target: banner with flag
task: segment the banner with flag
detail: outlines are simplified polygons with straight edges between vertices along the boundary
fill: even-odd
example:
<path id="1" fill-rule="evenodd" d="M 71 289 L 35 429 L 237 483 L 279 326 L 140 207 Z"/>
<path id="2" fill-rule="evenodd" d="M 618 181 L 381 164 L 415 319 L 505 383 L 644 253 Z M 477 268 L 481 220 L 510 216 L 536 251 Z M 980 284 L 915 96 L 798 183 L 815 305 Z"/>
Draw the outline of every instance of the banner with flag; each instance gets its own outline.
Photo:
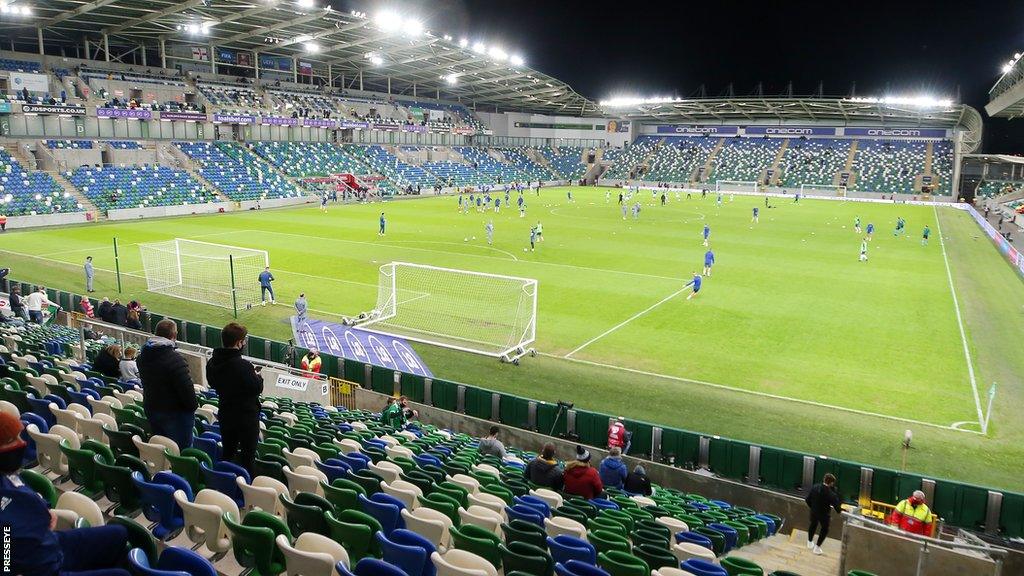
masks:
<path id="1" fill-rule="evenodd" d="M 299 74 L 306 76 L 312 76 L 313 73 L 312 64 L 308 62 L 303 62 L 299 61 Z"/>
<path id="2" fill-rule="evenodd" d="M 207 47 L 191 46 L 192 59 L 194 60 L 207 61 L 209 58 L 209 53 Z"/>

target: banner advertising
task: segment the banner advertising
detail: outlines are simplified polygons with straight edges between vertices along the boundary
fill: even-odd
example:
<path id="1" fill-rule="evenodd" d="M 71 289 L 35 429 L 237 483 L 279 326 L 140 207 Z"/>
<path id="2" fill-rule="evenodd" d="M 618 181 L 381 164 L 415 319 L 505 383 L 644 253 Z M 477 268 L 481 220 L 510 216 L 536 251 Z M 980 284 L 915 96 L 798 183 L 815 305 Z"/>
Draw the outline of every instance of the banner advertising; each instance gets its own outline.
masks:
<path id="1" fill-rule="evenodd" d="M 410 106 L 408 109 L 410 114 L 417 123 L 421 123 L 424 119 L 425 112 L 423 108 L 415 106 Z"/>
<path id="2" fill-rule="evenodd" d="M 98 118 L 119 118 L 138 119 L 149 120 L 153 118 L 153 112 L 148 109 L 126 109 L 104 108 L 97 108 L 96 112 Z"/>
<path id="3" fill-rule="evenodd" d="M 9 77 L 10 88 L 14 91 L 21 92 L 25 87 L 31 92 L 38 92 L 45 93 L 49 92 L 49 86 L 46 74 L 34 73 L 10 72 Z"/>
<path id="4" fill-rule="evenodd" d="M 401 127 L 401 131 L 405 132 L 424 133 L 428 131 L 427 126 L 417 125 L 404 125 Z"/>
<path id="5" fill-rule="evenodd" d="M 287 57 L 278 57 L 261 55 L 259 58 L 260 67 L 265 69 L 272 70 L 290 71 L 292 68 L 292 59 Z"/>
<path id="6" fill-rule="evenodd" d="M 279 117 L 260 117 L 260 123 L 265 125 L 288 126 L 299 126 L 299 118 Z"/>
<path id="7" fill-rule="evenodd" d="M 255 123 L 256 119 L 255 117 L 250 115 L 230 114 L 214 114 L 213 119 L 214 123 L 243 124 L 251 124 Z"/>
<path id="8" fill-rule="evenodd" d="M 296 317 L 292 317 L 292 323 L 294 338 L 301 346 L 341 357 L 391 369 L 428 377 L 434 377 L 416 352 L 402 339 L 335 323 L 318 320 L 308 319 L 298 326 Z"/>
<path id="9" fill-rule="evenodd" d="M 367 122 L 365 122 L 343 120 L 338 122 L 337 127 L 344 129 L 370 129 L 370 124 Z"/>
<path id="10" fill-rule="evenodd" d="M 373 124 L 370 128 L 374 130 L 387 131 L 396 131 L 400 130 L 400 126 L 393 124 Z"/>
<path id="11" fill-rule="evenodd" d="M 0 101 L 0 114 L 7 114 L 11 113 L 12 109 L 11 103 L 7 101 Z"/>
<path id="12" fill-rule="evenodd" d="M 671 134 L 702 135 L 706 134 L 713 135 L 734 135 L 739 133 L 739 126 L 715 125 L 692 125 L 688 126 L 682 125 L 659 125 L 657 128 L 657 133 L 662 134 Z"/>
<path id="13" fill-rule="evenodd" d="M 22 112 L 28 114 L 56 114 L 78 116 L 84 116 L 86 112 L 86 107 L 74 105 L 34 105 L 26 104 L 22 106 Z"/>
<path id="14" fill-rule="evenodd" d="M 947 138 L 947 130 L 943 129 L 917 128 L 862 128 L 848 127 L 843 129 L 846 136 L 869 136 L 891 138 Z"/>
<path id="15" fill-rule="evenodd" d="M 630 121 L 626 120 L 612 120 L 607 123 L 607 133 L 625 133 L 629 132 L 630 128 Z"/>
<path id="16" fill-rule="evenodd" d="M 967 205 L 966 208 L 982 229 L 996 245 L 999 250 L 1007 259 L 1018 273 L 1024 277 L 1024 256 L 1014 247 L 979 213 L 971 206 Z"/>
<path id="17" fill-rule="evenodd" d="M 237 52 L 236 57 L 237 61 L 237 65 L 243 67 L 252 67 L 252 54 L 249 52 Z"/>
<path id="18" fill-rule="evenodd" d="M 457 127 L 452 129 L 452 133 L 463 135 L 472 135 L 476 133 L 475 129 L 471 127 Z"/>
<path id="19" fill-rule="evenodd" d="M 194 60 L 207 61 L 209 58 L 209 53 L 207 47 L 192 46 L 191 49 L 192 59 Z"/>
<path id="20" fill-rule="evenodd" d="M 217 48 L 217 55 L 218 61 L 226 63 L 234 64 L 236 61 L 236 55 L 234 51 L 224 48 Z"/>
<path id="21" fill-rule="evenodd" d="M 307 127 L 328 128 L 334 128 L 337 126 L 337 122 L 335 120 L 327 119 L 312 119 L 308 118 L 303 120 L 302 124 Z"/>
<path id="22" fill-rule="evenodd" d="M 208 120 L 207 114 L 194 112 L 181 112 L 163 111 L 159 113 L 160 120 L 171 121 L 193 121 L 204 122 Z"/>
<path id="23" fill-rule="evenodd" d="M 311 63 L 307 62 L 303 62 L 299 61 L 299 74 L 306 76 L 312 76 L 313 72 L 313 68 Z"/>
<path id="24" fill-rule="evenodd" d="M 774 135 L 790 137 L 809 136 L 835 136 L 837 133 L 837 128 L 833 127 L 807 126 L 747 126 L 743 128 L 746 135 Z"/>

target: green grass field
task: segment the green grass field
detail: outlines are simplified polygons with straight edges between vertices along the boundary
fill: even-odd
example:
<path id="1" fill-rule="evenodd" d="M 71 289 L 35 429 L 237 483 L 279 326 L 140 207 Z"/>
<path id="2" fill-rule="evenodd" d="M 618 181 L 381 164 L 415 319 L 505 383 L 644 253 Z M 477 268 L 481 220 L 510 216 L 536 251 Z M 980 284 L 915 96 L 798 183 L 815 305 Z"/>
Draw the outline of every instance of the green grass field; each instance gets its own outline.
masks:
<path id="1" fill-rule="evenodd" d="M 214 324 L 227 322 L 230 311 L 145 292 L 137 243 L 179 237 L 268 250 L 280 305 L 244 312 L 241 318 L 255 334 L 281 339 L 290 338 L 290 303 L 301 290 L 307 294 L 314 317 L 357 313 L 375 306 L 379 265 L 396 260 L 538 279 L 537 356 L 515 367 L 488 358 L 422 345 L 415 346 L 437 376 L 545 400 L 572 400 L 580 407 L 710 433 L 890 467 L 899 466 L 899 444 L 904 428 L 914 429 L 916 449 L 910 455 L 909 468 L 917 472 L 1017 490 L 1024 488 L 1019 472 L 1024 426 L 1012 407 L 1023 398 L 1018 378 L 1024 371 L 1020 350 L 1024 286 L 967 215 L 953 209 L 853 202 L 772 200 L 777 207 L 765 210 L 763 198 L 738 196 L 718 209 L 714 197 L 674 198 L 663 208 L 643 192 L 641 218 L 623 220 L 614 196 L 606 202 L 606 189 L 573 189 L 576 202 L 568 203 L 564 189 L 543 189 L 540 197 L 528 195 L 527 219 L 515 211 L 459 214 L 453 197 L 360 206 L 332 206 L 326 215 L 314 207 L 11 232 L 0 237 L 0 247 L 14 278 L 82 291 L 81 261 L 91 254 L 98 269 L 97 294 L 115 294 L 112 237 L 119 238 L 125 298 L 138 298 L 152 310 Z M 683 286 L 704 262 L 700 231 L 708 221 L 717 262 L 699 297 L 688 301 Z M 979 435 L 979 408 L 992 381 L 1000 385 L 988 437 Z M 866 263 L 858 262 L 860 238 L 851 228 L 857 215 L 877 226 Z M 530 225 L 543 221 L 545 241 L 526 253 Z M 897 215 L 908 220 L 907 233 L 896 238 L 892 232 Z M 375 234 L 380 210 L 388 215 L 388 236 Z M 483 224 L 494 219 L 495 245 L 485 243 Z M 937 233 L 922 247 L 919 236 L 926 223 Z M 957 295 L 966 339 L 962 339 L 950 279 Z M 977 399 L 965 355 L 965 343 L 974 367 Z M 761 206 L 760 223 L 751 223 L 752 207 Z"/>

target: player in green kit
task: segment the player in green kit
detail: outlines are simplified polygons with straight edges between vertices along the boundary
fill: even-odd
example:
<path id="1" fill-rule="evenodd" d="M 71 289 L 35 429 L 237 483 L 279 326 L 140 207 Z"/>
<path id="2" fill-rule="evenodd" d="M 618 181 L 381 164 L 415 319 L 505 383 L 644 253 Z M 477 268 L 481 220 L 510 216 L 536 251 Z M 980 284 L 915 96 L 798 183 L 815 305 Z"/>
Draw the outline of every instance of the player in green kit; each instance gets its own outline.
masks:
<path id="1" fill-rule="evenodd" d="M 862 239 L 862 244 L 861 242 L 859 261 L 863 262 L 868 260 L 867 251 L 868 244 L 866 239 Z"/>
<path id="2" fill-rule="evenodd" d="M 854 228 L 855 228 L 855 232 L 859 234 L 861 233 L 861 220 L 859 216 L 858 215 L 855 219 Z"/>

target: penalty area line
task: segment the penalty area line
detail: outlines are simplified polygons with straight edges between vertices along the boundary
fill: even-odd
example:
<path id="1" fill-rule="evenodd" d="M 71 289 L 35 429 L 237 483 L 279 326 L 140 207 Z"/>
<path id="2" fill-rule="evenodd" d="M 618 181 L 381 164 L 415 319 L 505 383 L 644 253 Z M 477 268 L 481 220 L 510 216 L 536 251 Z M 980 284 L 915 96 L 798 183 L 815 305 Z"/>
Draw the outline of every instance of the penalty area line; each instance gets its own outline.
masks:
<path id="1" fill-rule="evenodd" d="M 639 312 L 579 346 L 564 356 L 564 358 L 569 359 L 576 353 L 593 343 L 652 310 L 680 294 L 689 288 L 689 286 L 686 286 L 674 292 L 658 302 Z"/>
<path id="2" fill-rule="evenodd" d="M 804 405 L 830 409 L 848 413 L 919 425 L 945 430 L 981 435 L 981 431 L 959 428 L 954 425 L 945 425 L 883 414 L 807 400 L 773 394 L 688 378 L 663 374 L 620 366 L 545 353 L 538 353 L 544 356 L 592 366 L 681 382 L 765 398 L 790 402 Z"/>

